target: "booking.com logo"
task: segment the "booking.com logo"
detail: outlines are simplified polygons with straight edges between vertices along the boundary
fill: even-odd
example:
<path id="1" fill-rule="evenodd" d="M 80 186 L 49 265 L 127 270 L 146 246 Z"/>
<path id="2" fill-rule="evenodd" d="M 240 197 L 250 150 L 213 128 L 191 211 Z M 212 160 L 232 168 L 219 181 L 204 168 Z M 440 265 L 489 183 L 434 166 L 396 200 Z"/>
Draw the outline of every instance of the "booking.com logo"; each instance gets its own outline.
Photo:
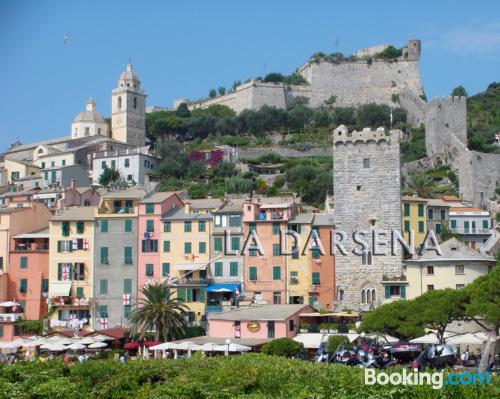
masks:
<path id="1" fill-rule="evenodd" d="M 372 385 L 376 384 L 383 385 L 389 384 L 394 385 L 432 385 L 432 389 L 440 389 L 445 385 L 490 385 L 490 372 L 451 372 L 447 375 L 446 380 L 443 372 L 418 372 L 417 368 L 413 372 L 406 369 L 389 373 L 383 372 L 379 372 L 375 369 L 365 369 L 365 385 Z"/>

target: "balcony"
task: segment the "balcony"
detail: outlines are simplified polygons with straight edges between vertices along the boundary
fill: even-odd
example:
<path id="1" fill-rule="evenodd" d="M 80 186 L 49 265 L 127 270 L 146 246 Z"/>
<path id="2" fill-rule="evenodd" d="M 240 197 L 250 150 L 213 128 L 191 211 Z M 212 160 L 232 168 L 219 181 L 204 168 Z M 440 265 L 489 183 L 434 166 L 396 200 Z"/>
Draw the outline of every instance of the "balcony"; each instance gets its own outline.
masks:
<path id="1" fill-rule="evenodd" d="M 175 284 L 179 286 L 205 286 L 211 283 L 212 281 L 211 279 L 207 278 L 182 278 L 178 280 Z"/>
<path id="2" fill-rule="evenodd" d="M 98 214 L 105 214 L 109 215 L 116 214 L 114 215 L 130 214 L 134 214 L 136 210 L 132 207 L 115 207 L 109 208 L 105 207 L 101 207 L 99 208 L 98 209 Z"/>
<path id="3" fill-rule="evenodd" d="M 24 318 L 24 314 L 22 313 L 0 313 L 0 323 L 5 322 L 16 322 L 17 320 L 21 320 Z"/>
<path id="4" fill-rule="evenodd" d="M 492 229 L 488 228 L 468 228 L 458 227 L 456 228 L 451 228 L 450 230 L 455 233 L 460 234 L 485 234 L 487 235 L 492 234 Z"/>
<path id="5" fill-rule="evenodd" d="M 81 297 L 83 298 L 69 297 L 54 297 L 50 299 L 53 306 L 62 307 L 87 307 L 91 306 L 91 300 L 87 298 Z"/>

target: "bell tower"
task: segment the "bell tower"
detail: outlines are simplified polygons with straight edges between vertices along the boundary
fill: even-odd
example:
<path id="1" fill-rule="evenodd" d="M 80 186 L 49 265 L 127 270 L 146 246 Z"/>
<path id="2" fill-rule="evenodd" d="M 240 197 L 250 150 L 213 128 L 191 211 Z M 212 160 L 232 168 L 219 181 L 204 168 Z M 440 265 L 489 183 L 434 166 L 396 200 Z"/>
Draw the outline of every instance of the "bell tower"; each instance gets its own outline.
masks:
<path id="1" fill-rule="evenodd" d="M 112 91 L 112 137 L 120 141 L 139 147 L 145 145 L 145 103 L 146 95 L 140 88 L 140 80 L 133 72 L 133 66 L 129 63 L 124 71 L 120 76 L 118 82 L 118 87 Z"/>

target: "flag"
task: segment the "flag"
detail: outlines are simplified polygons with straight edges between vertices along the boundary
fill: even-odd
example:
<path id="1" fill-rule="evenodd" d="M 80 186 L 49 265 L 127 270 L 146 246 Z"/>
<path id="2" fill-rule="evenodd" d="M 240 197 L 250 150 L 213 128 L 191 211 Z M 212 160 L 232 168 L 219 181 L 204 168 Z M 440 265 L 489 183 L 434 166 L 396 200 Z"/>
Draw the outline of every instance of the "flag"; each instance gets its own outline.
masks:
<path id="1" fill-rule="evenodd" d="M 78 243 L 77 239 L 73 239 L 72 242 L 72 248 L 73 250 L 77 250 L 78 248 Z"/>
<path id="2" fill-rule="evenodd" d="M 66 265 L 66 266 L 63 267 L 62 274 L 62 280 L 65 281 L 69 281 L 70 279 L 70 271 L 71 267 Z"/>
<path id="3" fill-rule="evenodd" d="M 123 294 L 123 305 L 125 305 L 126 306 L 131 304 L 131 295 L 129 294 Z"/>
<path id="4" fill-rule="evenodd" d="M 108 319 L 106 318 L 101 318 L 100 321 L 101 329 L 107 329 L 108 325 Z"/>

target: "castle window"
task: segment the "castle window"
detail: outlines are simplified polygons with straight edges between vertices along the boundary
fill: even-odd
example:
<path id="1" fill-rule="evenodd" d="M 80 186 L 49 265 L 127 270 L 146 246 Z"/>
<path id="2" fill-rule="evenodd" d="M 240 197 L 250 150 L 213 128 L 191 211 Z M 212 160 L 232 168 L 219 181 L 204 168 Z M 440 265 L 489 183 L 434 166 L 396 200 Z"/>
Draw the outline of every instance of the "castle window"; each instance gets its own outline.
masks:
<path id="1" fill-rule="evenodd" d="M 366 291 L 363 289 L 361 293 L 361 303 L 364 304 L 366 303 Z"/>
<path id="2" fill-rule="evenodd" d="M 98 128 L 98 135 L 101 135 L 101 128 Z"/>
<path id="3" fill-rule="evenodd" d="M 359 186 L 356 186 L 357 191 L 360 191 L 361 189 L 361 185 L 357 185 Z"/>
<path id="4" fill-rule="evenodd" d="M 90 132 L 90 128 L 89 127 L 85 127 L 85 136 L 89 136 Z"/>
<path id="5" fill-rule="evenodd" d="M 134 109 L 137 108 L 137 99 L 135 96 L 133 99 L 133 105 Z"/>
<path id="6" fill-rule="evenodd" d="M 363 168 L 369 168 L 370 166 L 370 159 L 366 158 L 364 159 L 363 160 Z"/>
<path id="7" fill-rule="evenodd" d="M 118 97 L 118 108 L 121 109 L 122 105 L 122 98 L 120 97 Z"/>

